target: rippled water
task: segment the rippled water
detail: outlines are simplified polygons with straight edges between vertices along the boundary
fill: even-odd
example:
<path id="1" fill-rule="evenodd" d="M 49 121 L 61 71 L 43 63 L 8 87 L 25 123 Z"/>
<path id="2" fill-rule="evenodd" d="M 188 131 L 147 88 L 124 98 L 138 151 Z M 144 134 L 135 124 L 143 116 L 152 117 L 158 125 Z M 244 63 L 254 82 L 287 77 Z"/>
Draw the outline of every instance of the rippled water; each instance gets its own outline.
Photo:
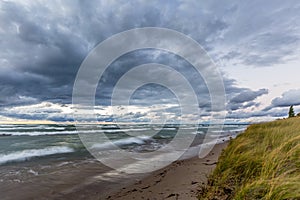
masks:
<path id="1" fill-rule="evenodd" d="M 3 196 L 0 199 L 17 199 L 21 197 L 30 199 L 38 196 L 48 198 L 57 195 L 63 195 L 62 191 L 66 191 L 96 175 L 110 171 L 110 169 L 99 162 L 91 156 L 82 143 L 77 133 L 88 134 L 97 138 L 92 144 L 90 148 L 105 152 L 109 150 L 117 151 L 120 149 L 125 149 L 129 151 L 142 152 L 154 151 L 162 147 L 170 142 L 176 135 L 179 125 L 171 125 L 122 125 L 122 127 L 114 125 L 95 125 L 83 126 L 77 131 L 74 125 L 69 125 L 57 124 L 55 125 L 0 125 L 0 192 Z M 199 125 L 199 127 L 193 127 L 189 125 L 183 125 L 179 127 L 187 133 L 195 135 L 195 139 L 191 147 L 182 158 L 183 159 L 193 156 L 197 153 L 196 147 L 202 144 L 203 139 L 207 131 L 207 126 L 203 125 Z M 235 136 L 247 127 L 244 125 L 226 125 L 221 132 L 217 132 L 210 134 L 210 138 L 214 138 L 220 143 L 230 138 Z M 100 133 L 105 135 L 112 142 L 102 141 L 101 137 L 97 137 Z M 103 190 L 109 185 L 103 184 Z M 112 181 L 117 177 L 112 176 Z M 217 138 L 220 133 L 221 137 Z"/>

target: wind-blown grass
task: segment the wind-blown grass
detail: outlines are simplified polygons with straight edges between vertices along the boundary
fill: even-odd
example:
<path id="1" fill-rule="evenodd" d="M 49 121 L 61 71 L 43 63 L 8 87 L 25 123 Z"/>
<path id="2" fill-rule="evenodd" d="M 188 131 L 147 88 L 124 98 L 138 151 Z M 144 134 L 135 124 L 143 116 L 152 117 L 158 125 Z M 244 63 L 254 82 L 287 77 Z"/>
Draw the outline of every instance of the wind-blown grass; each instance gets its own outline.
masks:
<path id="1" fill-rule="evenodd" d="M 223 151 L 220 157 L 216 168 L 210 176 L 207 186 L 201 189 L 199 195 L 199 199 L 231 199 L 244 200 L 263 199 L 267 200 L 300 199 L 300 118 L 291 118 L 267 123 L 250 125 L 245 132 L 230 142 L 229 146 Z"/>

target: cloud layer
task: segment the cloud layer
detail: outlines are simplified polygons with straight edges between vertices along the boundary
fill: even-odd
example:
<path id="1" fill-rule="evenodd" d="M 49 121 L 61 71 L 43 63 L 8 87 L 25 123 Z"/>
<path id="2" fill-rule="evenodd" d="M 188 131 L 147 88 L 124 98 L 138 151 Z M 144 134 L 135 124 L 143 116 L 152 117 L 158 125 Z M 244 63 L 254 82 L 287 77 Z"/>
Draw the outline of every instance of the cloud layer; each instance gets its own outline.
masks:
<path id="1" fill-rule="evenodd" d="M 212 1 L 201 2 L 197 1 L 146 1 L 142 0 L 134 1 L 30 1 L 0 1 L 0 94 L 0 116 L 29 119 L 71 120 L 70 116 L 65 115 L 65 107 L 70 107 L 73 86 L 76 75 L 81 63 L 91 50 L 100 42 L 116 33 L 134 28 L 155 26 L 173 29 L 188 35 L 201 44 L 215 60 L 222 59 L 226 64 L 235 65 L 243 64 L 253 67 L 269 67 L 276 63 L 283 63 L 296 57 L 299 53 L 300 26 L 299 1 L 291 1 L 287 3 L 280 1 L 230 1 L 226 2 Z M 199 106 L 203 111 L 202 115 L 208 115 L 210 106 L 210 99 L 208 91 L 202 78 L 196 75 L 187 62 L 175 55 L 166 52 L 154 50 L 141 50 L 121 57 L 113 63 L 100 83 L 97 95 L 98 104 L 102 106 L 109 106 L 112 89 L 120 77 L 134 66 L 151 62 L 165 64 L 174 68 L 191 80 L 191 84 L 198 95 Z M 267 88 L 253 89 L 238 86 L 237 81 L 224 75 L 224 83 L 228 102 L 227 107 L 230 117 L 244 109 L 253 109 L 259 107 L 258 97 L 269 94 Z M 158 104 L 170 105 L 177 102 L 173 94 L 157 85 L 148 85 L 137 92 L 132 101 L 144 106 Z M 285 93 L 272 101 L 271 108 L 282 107 L 292 104 L 299 105 L 298 96 L 299 91 L 293 90 Z M 21 113 L 14 108 L 21 106 L 37 106 L 38 114 L 29 114 L 28 110 Z M 46 106 L 45 109 L 38 106 L 48 104 L 59 106 L 56 110 Z M 147 74 L 140 74 L 135 77 L 141 79 L 146 75 L 151 75 L 151 68 Z M 137 111 L 132 114 L 140 117 L 144 115 L 142 111 Z M 260 115 L 256 113 L 247 113 L 248 117 Z M 101 119 L 107 119 L 111 116 L 103 115 Z M 277 116 L 270 112 L 268 115 Z"/>

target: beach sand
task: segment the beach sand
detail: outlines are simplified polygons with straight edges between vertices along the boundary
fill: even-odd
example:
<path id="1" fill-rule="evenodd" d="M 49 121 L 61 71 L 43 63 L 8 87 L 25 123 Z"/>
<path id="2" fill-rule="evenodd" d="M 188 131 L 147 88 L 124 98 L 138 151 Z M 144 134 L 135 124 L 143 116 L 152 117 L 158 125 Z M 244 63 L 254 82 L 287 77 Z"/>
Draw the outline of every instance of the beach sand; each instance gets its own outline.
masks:
<path id="1" fill-rule="evenodd" d="M 67 166 L 65 171 L 60 171 L 60 178 L 53 174 L 49 177 L 58 181 L 64 181 L 60 184 L 56 184 L 43 190 L 42 184 L 35 187 L 37 191 L 33 193 L 24 191 L 22 195 L 22 199 L 62 199 L 107 200 L 124 200 L 141 199 L 158 200 L 165 199 L 170 200 L 175 199 L 190 200 L 197 199 L 197 194 L 200 186 L 206 184 L 208 176 L 215 167 L 222 149 L 226 147 L 228 143 L 217 144 L 211 152 L 204 158 L 195 157 L 185 160 L 176 161 L 166 167 L 148 174 L 126 175 L 128 174 L 116 174 L 116 179 L 112 180 L 105 180 L 104 174 L 111 172 L 98 162 L 82 164 L 74 169 Z M 14 195 L 10 194 L 10 198 L 3 199 L 19 199 L 14 197 L 20 197 L 19 192 Z M 34 186 L 26 184 L 31 189 Z M 104 173 L 98 173 L 105 171 Z"/>
<path id="2" fill-rule="evenodd" d="M 154 172 L 150 175 L 135 183 L 128 186 L 124 187 L 119 191 L 106 197 L 106 199 L 115 200 L 147 199 L 152 200 L 157 200 L 166 199 L 170 200 L 174 199 L 191 200 L 197 199 L 197 193 L 199 186 L 207 183 L 207 177 L 212 171 L 215 167 L 219 156 L 222 150 L 226 147 L 228 143 L 225 143 L 216 145 L 212 151 L 205 158 L 201 159 L 197 157 L 181 161 L 177 161 L 166 167 L 160 170 Z"/>

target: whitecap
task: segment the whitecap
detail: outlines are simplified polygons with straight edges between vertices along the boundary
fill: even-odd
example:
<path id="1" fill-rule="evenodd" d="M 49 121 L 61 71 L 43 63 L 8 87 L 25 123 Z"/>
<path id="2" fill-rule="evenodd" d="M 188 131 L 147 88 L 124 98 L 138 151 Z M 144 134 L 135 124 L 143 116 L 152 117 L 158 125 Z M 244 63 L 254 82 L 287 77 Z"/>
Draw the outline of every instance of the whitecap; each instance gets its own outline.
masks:
<path id="1" fill-rule="evenodd" d="M 71 148 L 66 146 L 51 146 L 53 147 L 48 147 L 41 149 L 30 149 L 19 151 L 9 153 L 5 154 L 0 154 L 0 164 L 4 164 L 9 162 L 24 161 L 28 160 L 34 157 L 39 157 L 57 154 L 65 153 L 69 153 L 74 152 L 74 149 Z"/>

